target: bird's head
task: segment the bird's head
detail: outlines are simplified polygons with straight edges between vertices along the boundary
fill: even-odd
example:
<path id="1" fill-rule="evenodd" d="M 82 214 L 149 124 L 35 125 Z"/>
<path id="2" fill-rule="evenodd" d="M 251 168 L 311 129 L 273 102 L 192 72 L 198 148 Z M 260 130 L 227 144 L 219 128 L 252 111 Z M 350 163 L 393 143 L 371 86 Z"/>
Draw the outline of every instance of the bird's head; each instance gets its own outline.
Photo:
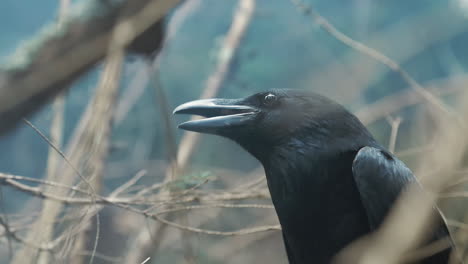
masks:
<path id="1" fill-rule="evenodd" d="M 298 90 L 273 90 L 256 94 L 240 99 L 213 99 L 197 100 L 180 105 L 174 110 L 174 114 L 189 114 L 202 116 L 206 118 L 190 121 L 180 124 L 179 128 L 191 131 L 218 135 L 229 138 L 238 143 L 259 159 L 266 154 L 281 146 L 299 144 L 305 144 L 312 148 L 329 147 L 339 144 L 341 140 L 359 140 L 363 133 L 369 136 L 368 132 L 357 119 L 340 105 L 324 97 L 314 93 Z"/>

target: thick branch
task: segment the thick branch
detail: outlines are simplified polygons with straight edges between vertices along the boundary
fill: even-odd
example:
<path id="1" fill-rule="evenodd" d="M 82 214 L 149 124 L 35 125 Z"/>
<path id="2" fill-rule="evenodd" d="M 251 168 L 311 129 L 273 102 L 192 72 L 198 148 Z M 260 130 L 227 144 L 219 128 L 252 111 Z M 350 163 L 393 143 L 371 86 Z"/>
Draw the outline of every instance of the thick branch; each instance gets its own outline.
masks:
<path id="1" fill-rule="evenodd" d="M 116 26 L 131 33 L 121 40 L 120 44 L 126 47 L 132 52 L 149 55 L 160 48 L 163 32 L 161 20 L 165 14 L 179 2 L 178 0 L 155 1 L 147 0 L 135 0 L 131 1 L 115 0 L 113 1 L 87 1 L 84 8 L 73 8 L 81 12 L 73 15 L 61 28 L 55 25 L 49 26 L 26 46 L 19 48 L 9 64 L 3 66 L 0 72 L 0 119 L 2 123 L 0 134 L 4 133 L 13 127 L 22 118 L 36 111 L 59 92 L 64 89 L 103 58 L 107 51 L 111 37 L 112 29 Z"/>

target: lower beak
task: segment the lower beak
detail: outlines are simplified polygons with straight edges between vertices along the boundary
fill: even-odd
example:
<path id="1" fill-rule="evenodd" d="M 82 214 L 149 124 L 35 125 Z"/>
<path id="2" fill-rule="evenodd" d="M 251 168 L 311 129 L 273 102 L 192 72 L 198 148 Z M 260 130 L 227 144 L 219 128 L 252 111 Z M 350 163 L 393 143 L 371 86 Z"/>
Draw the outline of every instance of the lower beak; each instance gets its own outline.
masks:
<path id="1" fill-rule="evenodd" d="M 203 100 L 198 100 L 189 102 L 181 105 L 176 108 L 173 113 L 176 114 L 189 114 L 207 117 L 203 119 L 193 120 L 180 124 L 178 127 L 182 129 L 196 132 L 217 134 L 224 129 L 243 125 L 246 122 L 252 119 L 257 112 L 254 108 L 244 105 L 238 104 L 238 100 L 218 99 L 207 99 Z"/>

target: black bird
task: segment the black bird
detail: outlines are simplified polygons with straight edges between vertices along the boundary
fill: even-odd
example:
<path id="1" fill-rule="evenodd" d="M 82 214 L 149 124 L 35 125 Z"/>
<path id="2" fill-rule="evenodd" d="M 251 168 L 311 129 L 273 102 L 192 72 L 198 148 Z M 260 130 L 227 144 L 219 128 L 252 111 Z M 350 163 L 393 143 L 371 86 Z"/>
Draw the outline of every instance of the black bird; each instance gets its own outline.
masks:
<path id="1" fill-rule="evenodd" d="M 314 93 L 297 90 L 273 90 L 266 92 L 258 93 L 242 99 L 212 99 L 192 101 L 175 108 L 174 113 L 199 115 L 207 118 L 183 123 L 178 127 L 190 131 L 219 135 L 234 140 L 260 161 L 265 169 L 269 189 L 282 229 L 285 246 L 290 263 L 330 263 L 335 255 L 349 243 L 379 227 L 387 213 L 404 187 L 415 179 L 411 171 L 399 160 L 378 143 L 360 121 L 343 107 L 327 98 Z M 447 264 L 450 248 L 427 259 L 421 263 Z M 441 221 L 440 228 L 434 231 L 434 237 L 449 236 L 446 226 Z"/>

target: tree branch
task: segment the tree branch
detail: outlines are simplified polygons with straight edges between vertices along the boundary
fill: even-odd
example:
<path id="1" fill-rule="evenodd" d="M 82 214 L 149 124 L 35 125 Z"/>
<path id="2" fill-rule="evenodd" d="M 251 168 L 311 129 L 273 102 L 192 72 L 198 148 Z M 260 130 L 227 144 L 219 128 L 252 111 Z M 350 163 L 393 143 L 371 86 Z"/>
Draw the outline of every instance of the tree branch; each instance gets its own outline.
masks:
<path id="1" fill-rule="evenodd" d="M 127 47 L 130 51 L 142 54 L 149 54 L 159 49 L 161 43 L 163 32 L 161 20 L 167 12 L 178 4 L 179 0 L 158 1 L 154 0 L 135 0 L 129 1 L 115 0 L 113 1 L 84 1 L 85 5 L 83 8 L 74 8 L 82 12 L 70 16 L 69 20 L 61 28 L 54 25 L 48 27 L 31 41 L 28 46 L 19 48 L 10 63 L 3 66 L 0 72 L 0 119 L 2 123 L 0 134 L 4 133 L 12 128 L 24 117 L 36 111 L 59 92 L 63 90 L 102 59 L 106 53 L 111 39 L 112 29 L 117 25 L 121 30 L 128 31 L 125 38 L 118 40 L 123 47 Z M 123 16 L 124 20 L 120 20 Z"/>

